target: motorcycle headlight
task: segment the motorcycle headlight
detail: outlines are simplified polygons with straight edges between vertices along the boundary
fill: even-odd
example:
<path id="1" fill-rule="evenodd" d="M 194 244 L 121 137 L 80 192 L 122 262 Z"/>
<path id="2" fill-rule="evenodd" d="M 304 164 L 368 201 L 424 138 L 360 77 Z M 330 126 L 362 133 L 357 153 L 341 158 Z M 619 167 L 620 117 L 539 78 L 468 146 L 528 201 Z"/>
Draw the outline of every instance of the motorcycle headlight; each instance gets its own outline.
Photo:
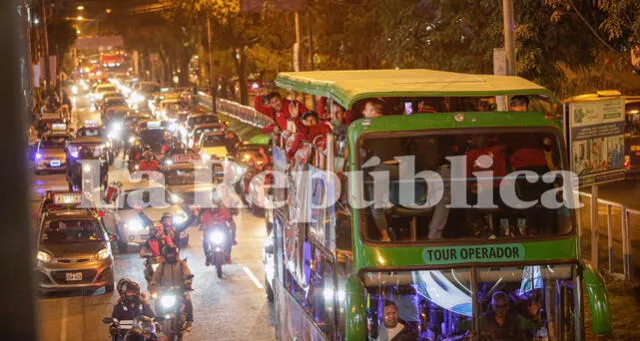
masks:
<path id="1" fill-rule="evenodd" d="M 86 84 L 83 84 L 82 87 L 84 91 L 88 90 L 89 88 L 90 87 Z"/>
<path id="2" fill-rule="evenodd" d="M 73 95 L 74 93 L 74 95 L 78 94 L 78 87 L 76 86 L 72 86 L 71 91 Z"/>
<path id="3" fill-rule="evenodd" d="M 38 152 L 35 156 L 37 160 L 40 160 L 42 158 L 42 154 Z"/>
<path id="4" fill-rule="evenodd" d="M 172 165 L 173 165 L 173 161 L 171 159 L 167 159 L 165 162 L 165 164 L 169 166 Z M 173 196 L 172 197 L 173 199 Z"/>
<path id="5" fill-rule="evenodd" d="M 125 227 L 129 232 L 133 232 L 133 233 L 141 231 L 143 228 L 142 223 L 138 220 L 132 220 L 125 223 Z"/>
<path id="6" fill-rule="evenodd" d="M 117 131 L 110 131 L 108 135 L 108 138 L 112 139 L 116 139 L 119 138 L 119 132 Z"/>
<path id="7" fill-rule="evenodd" d="M 131 136 L 128 141 L 130 142 L 128 143 L 134 143 L 135 141 L 135 137 Z"/>
<path id="8" fill-rule="evenodd" d="M 95 256 L 97 260 L 103 260 L 108 258 L 109 256 L 110 258 L 111 252 L 106 248 L 104 248 L 97 252 Z"/>
<path id="9" fill-rule="evenodd" d="M 91 172 L 91 166 L 86 164 L 82 167 L 83 172 L 87 173 Z"/>
<path id="10" fill-rule="evenodd" d="M 163 295 L 160 300 L 162 307 L 166 308 L 170 308 L 174 306 L 176 302 L 176 296 L 174 295 Z"/>
<path id="11" fill-rule="evenodd" d="M 211 233 L 208 238 L 210 243 L 214 244 L 218 244 L 218 245 L 223 243 L 225 239 L 225 236 L 223 232 L 219 231 L 215 231 Z"/>
<path id="12" fill-rule="evenodd" d="M 52 256 L 46 252 L 40 251 L 37 254 L 37 259 L 40 261 L 44 263 L 48 263 L 52 260 Z"/>
<path id="13" fill-rule="evenodd" d="M 111 126 L 112 131 L 120 131 L 122 128 L 122 123 L 120 122 L 114 122 Z"/>

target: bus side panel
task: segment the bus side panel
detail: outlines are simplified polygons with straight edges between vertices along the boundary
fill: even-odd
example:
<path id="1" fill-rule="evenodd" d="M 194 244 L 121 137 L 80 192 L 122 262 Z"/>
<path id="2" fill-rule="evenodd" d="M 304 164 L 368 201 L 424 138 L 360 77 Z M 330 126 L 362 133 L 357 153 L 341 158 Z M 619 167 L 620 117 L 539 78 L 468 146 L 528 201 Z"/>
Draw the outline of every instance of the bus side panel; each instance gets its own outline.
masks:
<path id="1" fill-rule="evenodd" d="M 274 285 L 275 303 L 276 335 L 279 341 L 327 341 L 324 335 L 310 320 L 307 314 L 300 304 L 295 299 L 292 295 L 288 293 L 280 281 L 275 280 Z"/>

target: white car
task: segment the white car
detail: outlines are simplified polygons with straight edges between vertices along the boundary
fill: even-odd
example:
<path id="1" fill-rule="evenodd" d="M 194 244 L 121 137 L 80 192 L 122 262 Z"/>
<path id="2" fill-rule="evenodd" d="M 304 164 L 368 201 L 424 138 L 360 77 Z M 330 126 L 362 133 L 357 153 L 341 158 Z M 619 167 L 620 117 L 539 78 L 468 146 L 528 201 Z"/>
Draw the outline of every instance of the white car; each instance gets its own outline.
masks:
<path id="1" fill-rule="evenodd" d="M 91 100 L 94 102 L 98 102 L 102 100 L 105 93 L 110 92 L 116 92 L 118 91 L 116 87 L 114 85 L 110 84 L 100 84 L 96 86 L 95 91 L 91 93 Z"/>
<path id="2" fill-rule="evenodd" d="M 162 100 L 156 108 L 154 114 L 157 119 L 168 120 L 173 121 L 177 120 L 177 115 L 181 107 L 180 103 L 178 99 L 166 99 Z"/>
<path id="3" fill-rule="evenodd" d="M 117 198 L 114 203 L 110 203 L 104 214 L 112 219 L 104 219 L 108 229 L 115 232 L 119 237 L 118 245 L 120 252 L 126 252 L 128 246 L 141 247 L 149 237 L 149 228 L 141 218 L 139 212 L 135 208 L 136 204 L 153 200 L 164 201 L 164 205 L 153 202 L 140 210 L 152 221 L 157 223 L 165 212 L 172 214 L 174 225 L 181 225 L 193 220 L 190 211 L 182 207 L 183 199 L 170 192 L 161 185 L 152 181 L 144 180 L 137 183 L 129 182 L 120 186 Z M 179 231 L 179 246 L 184 247 L 188 246 L 189 234 L 188 225 Z"/>
<path id="4" fill-rule="evenodd" d="M 200 154 L 203 160 L 219 159 L 223 159 L 227 157 L 228 153 L 227 144 L 225 137 L 222 132 L 218 131 L 204 132 L 200 137 L 199 142 L 196 148 Z"/>

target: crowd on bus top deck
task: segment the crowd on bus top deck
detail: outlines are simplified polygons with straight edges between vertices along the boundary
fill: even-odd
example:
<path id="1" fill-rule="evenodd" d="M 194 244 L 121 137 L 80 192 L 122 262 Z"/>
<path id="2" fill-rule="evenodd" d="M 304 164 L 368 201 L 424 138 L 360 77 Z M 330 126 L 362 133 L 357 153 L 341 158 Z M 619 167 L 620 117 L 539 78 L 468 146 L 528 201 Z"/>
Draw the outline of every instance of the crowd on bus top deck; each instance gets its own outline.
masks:
<path id="1" fill-rule="evenodd" d="M 289 130 L 296 130 L 295 138 L 289 152 L 289 157 L 293 156 L 303 141 L 312 142 L 316 137 L 325 135 L 330 132 L 340 135 L 345 135 L 349 124 L 360 118 L 374 118 L 387 115 L 397 115 L 417 113 L 430 113 L 459 111 L 492 111 L 495 104 L 486 99 L 474 98 L 423 98 L 415 100 L 409 107 L 397 105 L 393 105 L 389 99 L 373 98 L 365 100 L 355 106 L 353 110 L 347 110 L 336 102 L 332 102 L 329 106 L 327 97 L 321 97 L 317 103 L 315 111 L 308 108 L 300 101 L 285 98 L 277 91 L 273 91 L 267 94 L 263 94 L 254 97 L 254 106 L 257 111 L 273 119 L 274 123 L 263 128 L 262 133 L 278 133 Z M 517 112 L 528 110 L 529 100 L 526 96 L 518 95 L 511 98 L 509 110 Z M 417 110 L 412 110 L 415 103 Z M 294 123 L 292 127 L 289 122 Z"/>

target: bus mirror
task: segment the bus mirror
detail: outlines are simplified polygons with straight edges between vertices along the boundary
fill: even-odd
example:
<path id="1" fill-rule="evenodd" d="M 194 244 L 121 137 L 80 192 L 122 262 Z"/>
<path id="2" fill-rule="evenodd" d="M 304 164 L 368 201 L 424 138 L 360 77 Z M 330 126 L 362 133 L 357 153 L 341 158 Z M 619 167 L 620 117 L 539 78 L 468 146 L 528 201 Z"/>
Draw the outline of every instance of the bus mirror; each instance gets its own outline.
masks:
<path id="1" fill-rule="evenodd" d="M 583 265 L 584 285 L 588 299 L 592 314 L 592 328 L 595 335 L 606 335 L 612 333 L 612 318 L 610 305 L 604 280 L 599 273 L 593 270 L 590 265 Z"/>

